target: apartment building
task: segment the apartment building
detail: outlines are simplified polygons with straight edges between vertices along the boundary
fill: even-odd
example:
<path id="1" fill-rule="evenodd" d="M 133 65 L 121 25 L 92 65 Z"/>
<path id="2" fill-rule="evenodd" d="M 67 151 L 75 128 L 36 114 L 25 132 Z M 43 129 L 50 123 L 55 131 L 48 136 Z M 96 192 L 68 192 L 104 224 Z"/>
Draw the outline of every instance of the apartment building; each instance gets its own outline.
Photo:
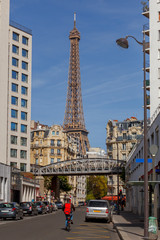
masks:
<path id="1" fill-rule="evenodd" d="M 29 29 L 14 22 L 9 19 L 10 4 L 9 0 L 2 0 L 0 3 L 0 8 L 1 12 L 0 19 L 0 31 L 1 33 L 0 46 L 0 99 L 2 104 L 1 119 L 1 123 L 0 130 L 2 134 L 0 136 L 0 162 L 19 168 L 22 171 L 30 171 L 30 129 L 31 107 L 31 79 L 32 57 L 32 31 Z"/>
<path id="2" fill-rule="evenodd" d="M 140 142 L 143 137 L 143 121 L 141 120 L 137 120 L 137 118 L 133 117 L 132 117 L 120 122 L 117 120 L 109 120 L 106 127 L 107 133 L 106 143 L 107 149 L 107 158 L 110 159 L 126 160 L 129 154 L 133 148 L 139 142 Z M 115 175 L 109 175 L 108 178 L 108 195 L 117 195 L 117 176 Z M 122 190 L 122 193 L 125 194 L 124 184 L 122 180 L 119 177 L 119 189 Z"/>

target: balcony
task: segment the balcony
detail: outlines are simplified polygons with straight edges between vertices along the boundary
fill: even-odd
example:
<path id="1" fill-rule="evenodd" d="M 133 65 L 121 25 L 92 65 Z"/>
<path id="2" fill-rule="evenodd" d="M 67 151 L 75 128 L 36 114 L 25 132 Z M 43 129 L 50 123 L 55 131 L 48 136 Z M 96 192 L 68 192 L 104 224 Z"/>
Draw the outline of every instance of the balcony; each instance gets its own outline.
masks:
<path id="1" fill-rule="evenodd" d="M 147 96 L 147 109 L 150 109 L 150 96 Z"/>
<path id="2" fill-rule="evenodd" d="M 150 80 L 146 80 L 146 88 L 149 92 L 150 88 Z"/>
<path id="3" fill-rule="evenodd" d="M 144 6 L 143 4 L 143 8 L 142 12 L 143 10 L 142 15 L 144 16 L 148 18 L 149 18 L 149 7 L 147 3 L 146 2 Z"/>
<path id="4" fill-rule="evenodd" d="M 150 54 L 150 42 L 146 42 L 145 45 L 145 52 L 148 54 Z"/>
<path id="5" fill-rule="evenodd" d="M 145 33 L 145 35 L 149 36 L 150 34 L 149 23 L 148 23 L 143 26 L 143 30 Z"/>

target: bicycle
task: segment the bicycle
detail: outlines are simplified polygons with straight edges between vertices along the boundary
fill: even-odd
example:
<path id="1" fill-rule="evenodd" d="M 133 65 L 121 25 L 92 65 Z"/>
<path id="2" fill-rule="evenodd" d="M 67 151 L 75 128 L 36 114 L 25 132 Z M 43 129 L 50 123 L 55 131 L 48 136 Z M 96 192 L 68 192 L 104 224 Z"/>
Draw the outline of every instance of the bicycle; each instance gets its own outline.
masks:
<path id="1" fill-rule="evenodd" d="M 71 228 L 71 215 L 69 214 L 70 215 L 66 215 L 67 220 L 66 218 L 67 222 L 66 230 L 69 232 Z"/>

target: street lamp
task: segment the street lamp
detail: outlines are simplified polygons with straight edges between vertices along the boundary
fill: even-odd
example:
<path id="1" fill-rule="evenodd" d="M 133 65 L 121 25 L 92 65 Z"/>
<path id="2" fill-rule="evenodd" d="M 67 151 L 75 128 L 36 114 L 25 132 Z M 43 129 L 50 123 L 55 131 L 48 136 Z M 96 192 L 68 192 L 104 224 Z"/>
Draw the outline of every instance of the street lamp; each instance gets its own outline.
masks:
<path id="1" fill-rule="evenodd" d="M 147 140 L 147 104 L 146 85 L 146 64 L 145 51 L 146 47 L 145 36 L 144 27 L 143 30 L 143 42 L 139 42 L 135 37 L 130 35 L 125 37 L 126 38 L 121 38 L 117 40 L 116 41 L 117 44 L 123 48 L 126 48 L 126 50 L 129 46 L 127 38 L 132 38 L 139 44 L 143 46 L 143 64 L 144 78 L 143 82 L 144 98 L 144 238 L 148 238 L 148 219 L 149 215 L 148 210 L 148 162 L 147 157 L 148 153 Z"/>

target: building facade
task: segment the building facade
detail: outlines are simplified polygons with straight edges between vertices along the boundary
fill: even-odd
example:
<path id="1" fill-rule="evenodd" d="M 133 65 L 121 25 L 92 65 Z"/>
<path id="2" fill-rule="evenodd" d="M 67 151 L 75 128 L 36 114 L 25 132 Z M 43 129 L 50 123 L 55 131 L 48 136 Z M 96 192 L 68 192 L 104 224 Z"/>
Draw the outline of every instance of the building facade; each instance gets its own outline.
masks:
<path id="1" fill-rule="evenodd" d="M 0 9 L 1 13 L 0 20 L 0 28 L 1 36 L 3 36 L 0 41 L 0 85 L 0 96 L 2 105 L 1 124 L 0 129 L 1 133 L 0 140 L 0 162 L 19 168 L 22 171 L 30 171 L 30 129 L 31 107 L 31 77 L 32 55 L 32 31 L 10 20 L 9 19 L 9 1 L 2 0 L 0 3 Z"/>
<path id="2" fill-rule="evenodd" d="M 10 188 L 11 176 L 10 178 L 11 174 L 11 171 L 10 166 L 8 166 L 4 164 L 0 163 L 0 202 L 6 202 L 10 201 Z"/>
<path id="3" fill-rule="evenodd" d="M 107 133 L 106 143 L 107 149 L 107 158 L 109 159 L 122 160 L 126 160 L 129 154 L 133 148 L 143 137 L 143 121 L 138 120 L 134 117 L 130 117 L 132 118 L 128 118 L 122 122 L 118 122 L 117 120 L 109 120 L 106 127 Z M 118 181 L 117 179 L 117 175 L 109 175 L 108 178 L 108 195 L 117 195 L 117 191 L 118 187 L 117 185 Z M 121 190 L 123 194 L 125 194 L 124 183 L 119 177 L 119 190 Z"/>

